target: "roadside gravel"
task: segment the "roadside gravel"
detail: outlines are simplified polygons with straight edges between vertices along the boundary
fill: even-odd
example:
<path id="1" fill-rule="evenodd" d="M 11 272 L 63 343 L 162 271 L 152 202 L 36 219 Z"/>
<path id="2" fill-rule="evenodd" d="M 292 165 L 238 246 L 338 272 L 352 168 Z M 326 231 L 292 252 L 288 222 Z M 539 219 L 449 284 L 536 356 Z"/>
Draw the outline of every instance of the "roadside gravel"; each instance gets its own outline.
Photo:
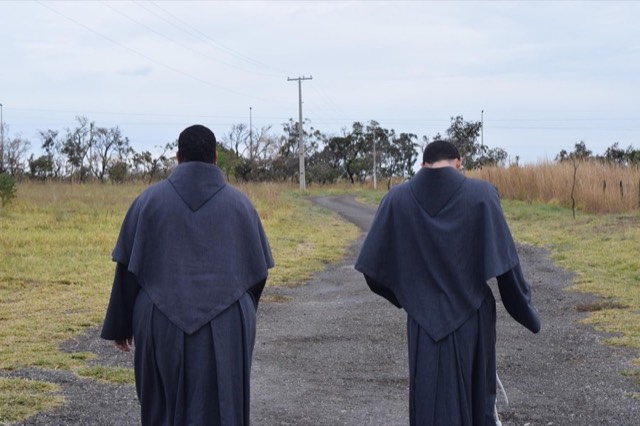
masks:
<path id="1" fill-rule="evenodd" d="M 258 330 L 252 370 L 252 425 L 257 426 L 319 426 L 362 425 L 399 426 L 408 424 L 408 389 L 405 320 L 405 314 L 367 290 L 363 277 L 352 268 L 361 239 L 353 244 L 346 259 L 330 266 L 303 285 L 295 288 L 266 288 L 265 299 L 286 301 L 261 303 L 258 314 Z M 638 351 L 601 344 L 607 336 L 579 323 L 584 316 L 575 306 L 595 300 L 592 296 L 565 291 L 573 275 L 555 267 L 543 249 L 522 245 L 519 250 L 524 273 L 532 286 L 534 301 L 542 316 L 543 330 L 535 336 L 510 318 L 498 302 L 497 361 L 499 375 L 509 398 L 509 406 L 500 398 L 498 406 L 504 426 L 595 425 L 636 426 L 640 424 L 640 387 L 621 373 L 635 370 L 630 361 L 639 356 Z M 79 378 L 70 372 L 32 369 L 1 373 L 60 384 L 67 404 L 51 412 L 42 413 L 15 425 L 133 425 L 140 422 L 134 386 L 117 386 Z M 132 354 L 121 353 L 98 337 L 99 329 L 93 328 L 78 338 L 64 343 L 61 349 L 73 352 L 90 351 L 97 355 L 94 363 L 113 366 L 132 367 Z M 350 196 L 316 198 L 317 203 L 337 212 L 365 231 L 370 224 L 376 209 L 354 202 Z"/>

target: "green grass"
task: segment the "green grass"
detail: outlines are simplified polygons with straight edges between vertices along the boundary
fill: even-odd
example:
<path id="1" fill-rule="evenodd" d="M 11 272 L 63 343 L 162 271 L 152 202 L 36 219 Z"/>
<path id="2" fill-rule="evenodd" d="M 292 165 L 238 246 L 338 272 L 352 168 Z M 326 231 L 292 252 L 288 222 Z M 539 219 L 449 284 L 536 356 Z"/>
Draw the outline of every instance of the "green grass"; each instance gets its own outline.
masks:
<path id="1" fill-rule="evenodd" d="M 111 383 L 122 384 L 135 384 L 133 370 L 129 368 L 120 368 L 100 366 L 96 366 L 84 367 L 76 370 L 76 374 L 81 377 L 94 379 Z"/>
<path id="2" fill-rule="evenodd" d="M 62 404 L 65 401 L 55 393 L 59 390 L 58 386 L 48 383 L 22 379 L 4 378 L 0 377 L 0 424 L 19 421 L 36 412 L 50 410 Z"/>

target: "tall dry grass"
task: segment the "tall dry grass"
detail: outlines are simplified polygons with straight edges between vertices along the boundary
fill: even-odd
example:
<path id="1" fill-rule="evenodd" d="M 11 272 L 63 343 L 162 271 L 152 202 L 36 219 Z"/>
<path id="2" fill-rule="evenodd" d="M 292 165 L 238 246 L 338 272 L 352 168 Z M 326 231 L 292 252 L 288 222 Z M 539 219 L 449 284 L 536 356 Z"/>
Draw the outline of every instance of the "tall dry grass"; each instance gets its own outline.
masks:
<path id="1" fill-rule="evenodd" d="M 572 192 L 575 172 L 575 187 L 573 194 L 577 210 L 593 213 L 616 213 L 629 212 L 640 209 L 640 167 L 621 167 L 593 162 L 577 162 L 574 166 L 572 162 L 556 163 L 546 162 L 534 165 L 516 166 L 506 168 L 492 167 L 466 172 L 467 176 L 487 180 L 497 187 L 502 198 L 534 202 L 542 202 L 555 204 L 565 207 L 573 208 Z"/>

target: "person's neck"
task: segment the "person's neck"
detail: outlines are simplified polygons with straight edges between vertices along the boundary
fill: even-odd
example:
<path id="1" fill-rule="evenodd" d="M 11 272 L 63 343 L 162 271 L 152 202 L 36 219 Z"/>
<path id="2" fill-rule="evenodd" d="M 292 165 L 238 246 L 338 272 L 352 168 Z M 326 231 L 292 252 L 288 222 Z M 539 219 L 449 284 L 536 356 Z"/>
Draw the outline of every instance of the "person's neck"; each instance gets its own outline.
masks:
<path id="1" fill-rule="evenodd" d="M 455 160 L 441 160 L 433 163 L 426 163 L 422 166 L 426 168 L 437 169 L 442 168 L 449 167 L 453 168 L 457 170 L 458 168 Z"/>

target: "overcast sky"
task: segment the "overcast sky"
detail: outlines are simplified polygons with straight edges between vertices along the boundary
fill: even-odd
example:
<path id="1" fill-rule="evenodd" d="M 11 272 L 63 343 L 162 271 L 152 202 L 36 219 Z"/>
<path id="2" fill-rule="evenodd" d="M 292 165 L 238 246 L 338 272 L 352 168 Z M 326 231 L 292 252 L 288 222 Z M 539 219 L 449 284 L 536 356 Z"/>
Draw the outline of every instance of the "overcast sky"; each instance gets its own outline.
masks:
<path id="1" fill-rule="evenodd" d="M 119 127 L 137 152 L 173 141 L 182 129 L 196 122 L 209 126 L 220 139 L 235 124 L 252 122 L 255 128 L 271 125 L 273 134 L 282 134 L 282 124 L 298 117 L 298 83 L 287 78 L 311 77 L 302 82 L 303 114 L 313 127 L 327 134 L 338 134 L 354 122 L 376 120 L 385 128 L 431 137 L 448 129 L 451 117 L 461 115 L 467 121 L 484 121 L 484 145 L 502 148 L 525 163 L 551 159 L 562 149 L 570 150 L 580 141 L 597 154 L 613 144 L 640 146 L 640 1 L 520 1 L 408 1 L 241 1 L 175 2 L 171 1 L 63 2 L 0 1 L 0 101 L 9 136 L 29 139 L 37 153 L 40 143 L 38 130 L 75 128 L 75 116 L 84 116 L 100 127 Z"/>

